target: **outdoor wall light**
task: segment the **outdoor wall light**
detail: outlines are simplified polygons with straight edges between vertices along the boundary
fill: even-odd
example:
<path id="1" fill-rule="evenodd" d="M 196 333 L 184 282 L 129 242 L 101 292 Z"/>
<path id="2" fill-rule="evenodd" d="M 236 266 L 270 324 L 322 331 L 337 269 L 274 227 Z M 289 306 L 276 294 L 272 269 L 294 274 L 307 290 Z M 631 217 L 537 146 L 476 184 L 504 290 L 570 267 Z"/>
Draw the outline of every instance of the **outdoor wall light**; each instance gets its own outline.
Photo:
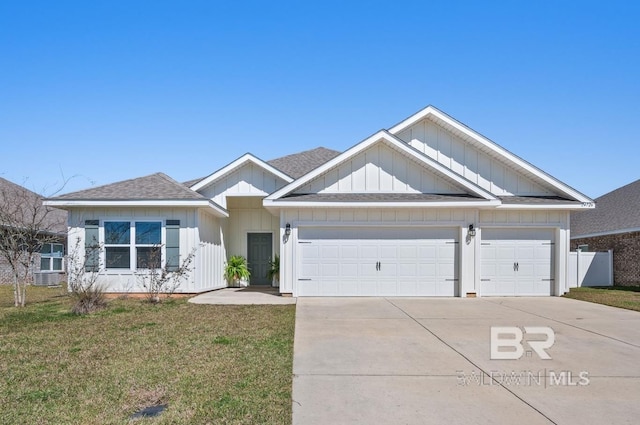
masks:
<path id="1" fill-rule="evenodd" d="M 475 229 L 473 224 L 470 224 L 468 227 L 468 236 L 471 237 L 475 237 L 476 235 L 476 229 Z"/>
<path id="2" fill-rule="evenodd" d="M 286 223 L 285 230 L 285 234 L 287 237 L 290 236 L 291 232 L 291 225 L 290 223 Z"/>

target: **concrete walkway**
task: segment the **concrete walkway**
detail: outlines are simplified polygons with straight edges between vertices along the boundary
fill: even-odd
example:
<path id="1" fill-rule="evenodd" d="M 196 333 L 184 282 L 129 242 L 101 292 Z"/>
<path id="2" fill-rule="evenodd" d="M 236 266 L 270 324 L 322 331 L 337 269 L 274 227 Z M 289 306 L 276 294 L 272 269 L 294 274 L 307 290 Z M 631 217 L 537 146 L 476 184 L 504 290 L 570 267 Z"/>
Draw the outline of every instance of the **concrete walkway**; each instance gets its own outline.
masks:
<path id="1" fill-rule="evenodd" d="M 237 305 L 245 305 L 296 304 L 296 298 L 279 296 L 278 288 L 266 287 L 250 287 L 243 288 L 226 288 L 201 294 L 189 299 L 189 302 L 199 304 L 214 304 Z"/>
<path id="2" fill-rule="evenodd" d="M 299 298 L 297 305 L 294 351 L 293 425 L 334 424 L 627 424 L 637 423 L 640 411 L 640 313 L 568 299 L 550 297 L 546 298 L 488 298 L 468 299 L 384 298 Z M 555 344 L 548 350 L 551 360 L 541 360 L 525 341 L 525 356 L 516 360 L 491 360 L 490 355 L 490 326 L 548 326 L 555 332 Z M 528 335 L 525 340 L 543 339 L 541 335 Z"/>

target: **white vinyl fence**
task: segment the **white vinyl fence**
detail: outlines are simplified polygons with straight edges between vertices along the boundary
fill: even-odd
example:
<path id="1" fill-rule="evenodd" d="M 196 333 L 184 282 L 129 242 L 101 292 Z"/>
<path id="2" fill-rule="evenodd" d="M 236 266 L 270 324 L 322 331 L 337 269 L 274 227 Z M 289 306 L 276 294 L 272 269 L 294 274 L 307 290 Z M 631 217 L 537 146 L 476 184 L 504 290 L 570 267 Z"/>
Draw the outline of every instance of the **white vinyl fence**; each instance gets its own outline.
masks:
<path id="1" fill-rule="evenodd" d="M 568 279 L 569 287 L 612 286 L 614 281 L 613 270 L 613 251 L 601 252 L 584 252 L 577 250 L 578 251 L 569 253 L 569 262 Z"/>

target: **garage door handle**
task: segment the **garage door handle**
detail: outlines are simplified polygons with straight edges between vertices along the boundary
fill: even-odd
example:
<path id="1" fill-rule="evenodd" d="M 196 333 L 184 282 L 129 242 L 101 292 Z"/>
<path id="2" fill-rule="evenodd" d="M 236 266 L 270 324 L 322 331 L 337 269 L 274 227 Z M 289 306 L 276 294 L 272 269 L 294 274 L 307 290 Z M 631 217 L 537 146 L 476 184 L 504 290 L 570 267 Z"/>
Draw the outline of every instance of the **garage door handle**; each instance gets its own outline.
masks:
<path id="1" fill-rule="evenodd" d="M 519 271 L 519 264 L 518 262 L 514 262 L 514 271 Z"/>
<path id="2" fill-rule="evenodd" d="M 380 261 L 376 262 L 376 270 L 379 271 L 380 271 L 380 262 L 378 262 Z"/>

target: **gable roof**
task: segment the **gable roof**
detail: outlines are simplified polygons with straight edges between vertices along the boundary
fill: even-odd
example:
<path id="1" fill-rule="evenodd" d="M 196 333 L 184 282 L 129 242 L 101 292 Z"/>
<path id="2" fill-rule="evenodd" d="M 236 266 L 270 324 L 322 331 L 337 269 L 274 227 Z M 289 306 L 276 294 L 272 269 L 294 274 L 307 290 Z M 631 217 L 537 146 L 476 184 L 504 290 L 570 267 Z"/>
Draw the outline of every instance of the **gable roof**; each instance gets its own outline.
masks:
<path id="1" fill-rule="evenodd" d="M 264 206 L 273 206 L 278 204 L 294 191 L 312 180 L 354 157 L 366 149 L 378 143 L 385 143 L 409 157 L 422 164 L 440 177 L 463 189 L 476 198 L 475 200 L 481 202 L 485 205 L 497 204 L 501 203 L 492 194 L 460 176 L 453 171 L 416 150 L 385 130 L 381 130 L 317 168 L 267 197 L 263 201 Z M 308 198 L 303 201 L 320 202 L 336 202 L 316 197 Z M 387 203 L 392 204 L 396 202 L 407 202 L 388 198 Z M 299 195 L 293 195 L 290 200 L 303 200 Z M 414 198 L 413 202 L 424 202 L 425 199 Z M 346 200 L 342 202 L 354 202 Z"/>
<path id="2" fill-rule="evenodd" d="M 274 159 L 267 161 L 269 164 L 282 171 L 293 178 L 298 178 L 304 175 L 339 155 L 341 152 L 321 147 L 301 152 Z"/>
<path id="3" fill-rule="evenodd" d="M 40 211 L 40 204 L 43 204 L 44 198 L 38 194 L 24 187 L 0 177 L 0 207 L 14 215 L 10 217 L 3 217 L 5 222 L 0 222 L 0 225 L 16 225 L 21 222 L 29 224 L 36 224 L 39 220 L 43 231 L 54 233 L 66 233 L 67 229 L 67 212 L 60 209 L 43 207 Z M 38 213 L 34 220 L 33 213 Z"/>
<path id="4" fill-rule="evenodd" d="M 232 172 L 247 163 L 252 163 L 283 180 L 288 183 L 293 180 L 290 176 L 284 173 L 280 170 L 269 164 L 249 153 L 247 153 L 229 164 L 206 177 L 199 180 L 190 187 L 190 190 L 197 191 L 213 183 L 222 177 Z"/>
<path id="5" fill-rule="evenodd" d="M 595 200 L 597 206 L 594 210 L 575 212 L 571 213 L 571 238 L 585 237 L 619 233 L 625 233 L 631 231 L 640 231 L 640 179 L 636 181 L 619 188 L 600 197 Z"/>
<path id="6" fill-rule="evenodd" d="M 390 128 L 389 133 L 396 135 L 424 119 L 431 120 L 462 139 L 481 150 L 518 170 L 531 179 L 548 187 L 568 198 L 584 203 L 593 203 L 590 198 L 548 174 L 487 138 L 474 130 L 433 106 L 430 105 Z"/>
<path id="7" fill-rule="evenodd" d="M 47 199 L 45 203 L 47 205 L 62 207 L 80 206 L 196 206 L 211 207 L 218 215 L 228 216 L 226 210 L 163 173 L 156 173 L 150 175 L 126 180 L 89 189 L 74 192 Z"/>

